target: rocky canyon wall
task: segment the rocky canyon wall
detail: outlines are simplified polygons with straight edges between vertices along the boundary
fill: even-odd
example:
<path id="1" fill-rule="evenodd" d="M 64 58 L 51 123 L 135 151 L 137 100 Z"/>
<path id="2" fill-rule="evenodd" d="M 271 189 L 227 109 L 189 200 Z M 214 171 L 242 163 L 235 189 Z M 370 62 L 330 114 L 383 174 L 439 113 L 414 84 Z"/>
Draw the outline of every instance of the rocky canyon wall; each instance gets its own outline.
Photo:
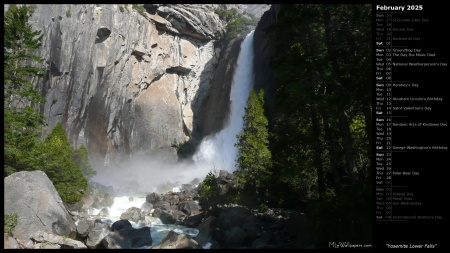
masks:
<path id="1" fill-rule="evenodd" d="M 224 34 L 226 24 L 213 12 L 217 8 L 227 9 L 237 8 L 239 12 L 246 12 L 259 18 L 270 6 L 266 5 L 174 4 L 153 4 L 135 5 L 63 4 L 59 5 L 33 5 L 34 13 L 30 20 L 34 28 L 43 32 L 42 45 L 36 53 L 45 59 L 46 72 L 44 78 L 33 80 L 47 101 L 39 109 L 47 118 L 46 134 L 48 134 L 58 122 L 62 122 L 67 132 L 69 140 L 74 148 L 86 145 L 94 166 L 104 166 L 139 156 L 154 156 L 165 161 L 177 161 L 176 147 L 189 140 L 197 143 L 205 136 L 219 131 L 226 120 L 229 109 L 229 96 L 233 72 L 242 39 L 237 39 L 223 50 L 219 41 Z"/>
<path id="2" fill-rule="evenodd" d="M 41 49 L 36 53 L 45 58 L 47 69 L 44 80 L 35 80 L 47 100 L 46 104 L 41 106 L 41 111 L 47 118 L 49 132 L 57 122 L 62 122 L 74 147 L 87 146 L 92 159 L 100 164 L 106 165 L 114 160 L 126 159 L 138 154 L 155 155 L 167 160 L 176 160 L 176 151 L 171 145 L 178 143 L 182 143 L 190 139 L 193 131 L 193 116 L 200 108 L 200 104 L 209 90 L 211 78 L 221 50 L 214 45 L 223 32 L 223 25 L 215 13 L 213 5 L 173 5 L 169 6 L 147 5 L 148 12 L 139 12 L 130 5 L 37 5 L 31 21 L 35 29 L 42 30 L 44 36 Z"/>

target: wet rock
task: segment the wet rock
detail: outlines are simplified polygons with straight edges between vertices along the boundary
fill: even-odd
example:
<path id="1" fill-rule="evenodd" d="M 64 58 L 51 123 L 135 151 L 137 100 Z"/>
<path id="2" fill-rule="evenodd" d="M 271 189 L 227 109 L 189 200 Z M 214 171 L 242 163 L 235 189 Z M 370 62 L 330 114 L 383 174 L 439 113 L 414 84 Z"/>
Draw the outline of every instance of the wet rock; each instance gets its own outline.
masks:
<path id="1" fill-rule="evenodd" d="M 153 214 L 153 216 L 158 218 L 165 224 L 173 224 L 177 221 L 176 220 L 169 212 L 162 210 L 158 208 L 155 208 L 155 210 Z"/>
<path id="2" fill-rule="evenodd" d="M 160 195 L 154 192 L 153 193 L 147 194 L 146 197 L 146 202 L 153 204 L 158 203 L 156 202 L 160 201 Z"/>
<path id="3" fill-rule="evenodd" d="M 151 247 L 151 249 L 202 249 L 202 247 L 194 240 L 183 234 L 178 234 L 173 231 L 170 231 L 163 239 L 160 244 Z"/>
<path id="4" fill-rule="evenodd" d="M 94 226 L 88 234 L 86 242 L 86 246 L 91 249 L 102 248 L 103 248 L 103 244 L 102 243 L 103 239 L 107 236 L 110 231 L 109 226 L 108 224 L 96 222 Z"/>
<path id="5" fill-rule="evenodd" d="M 95 221 L 90 219 L 83 218 L 78 222 L 77 229 L 78 236 L 83 238 L 87 236 L 91 230 L 95 225 Z"/>
<path id="6" fill-rule="evenodd" d="M 199 233 L 195 239 L 200 245 L 204 245 L 207 241 L 210 236 L 211 232 L 211 231 L 216 225 L 217 218 L 213 216 L 208 216 L 198 227 Z"/>
<path id="7" fill-rule="evenodd" d="M 130 207 L 132 208 L 128 208 L 125 212 L 121 214 L 120 219 L 123 220 L 130 220 L 137 223 L 139 221 L 144 219 L 144 217 L 141 212 L 141 209 L 136 207 Z"/>
<path id="8" fill-rule="evenodd" d="M 183 212 L 187 215 L 196 215 L 200 213 L 201 208 L 197 202 L 193 201 L 184 201 L 178 205 L 178 209 Z"/>
<path id="9" fill-rule="evenodd" d="M 119 230 L 132 228 L 132 224 L 127 220 L 119 220 L 115 222 L 111 225 L 111 231 L 117 231 Z"/>

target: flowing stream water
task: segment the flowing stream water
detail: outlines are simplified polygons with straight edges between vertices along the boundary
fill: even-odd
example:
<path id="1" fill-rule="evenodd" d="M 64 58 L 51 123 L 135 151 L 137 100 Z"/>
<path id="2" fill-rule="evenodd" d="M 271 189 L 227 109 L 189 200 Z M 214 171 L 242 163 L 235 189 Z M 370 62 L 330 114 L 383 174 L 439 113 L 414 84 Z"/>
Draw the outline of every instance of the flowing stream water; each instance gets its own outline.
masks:
<path id="1" fill-rule="evenodd" d="M 193 237 L 197 236 L 199 231 L 197 229 L 179 225 L 163 224 L 159 218 L 153 217 L 146 217 L 150 218 L 151 226 L 150 224 L 151 229 L 152 245 L 158 245 L 164 237 L 169 231 L 173 231 L 179 234 L 185 234 Z M 120 220 L 121 214 L 125 212 L 129 208 L 133 207 L 142 208 L 146 200 L 146 197 L 136 197 L 122 196 L 120 197 L 115 197 L 114 202 L 112 206 L 108 208 L 108 217 L 103 219 L 103 223 L 104 222 L 110 225 L 116 221 Z M 101 209 L 92 208 L 89 213 L 91 215 L 97 215 L 100 213 Z M 148 224 L 137 223 L 130 221 L 134 229 L 135 228 L 139 228 L 144 226 Z"/>

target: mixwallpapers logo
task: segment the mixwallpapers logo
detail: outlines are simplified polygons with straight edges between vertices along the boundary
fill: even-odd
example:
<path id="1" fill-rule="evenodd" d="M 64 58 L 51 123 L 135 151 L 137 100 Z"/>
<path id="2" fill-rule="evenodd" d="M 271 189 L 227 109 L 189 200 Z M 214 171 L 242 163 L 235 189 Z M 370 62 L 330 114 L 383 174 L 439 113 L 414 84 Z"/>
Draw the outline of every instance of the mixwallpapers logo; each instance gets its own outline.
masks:
<path id="1" fill-rule="evenodd" d="M 328 245 L 329 248 L 337 248 L 335 249 L 342 248 L 370 248 L 373 246 L 370 244 L 352 244 L 349 242 L 329 242 Z"/>

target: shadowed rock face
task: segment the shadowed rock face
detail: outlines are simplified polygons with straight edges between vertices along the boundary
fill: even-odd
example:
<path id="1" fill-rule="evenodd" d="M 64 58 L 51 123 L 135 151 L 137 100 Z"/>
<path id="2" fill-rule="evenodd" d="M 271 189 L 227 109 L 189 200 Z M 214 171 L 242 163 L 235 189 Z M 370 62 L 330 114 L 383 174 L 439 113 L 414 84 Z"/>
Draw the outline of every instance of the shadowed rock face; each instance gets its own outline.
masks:
<path id="1" fill-rule="evenodd" d="M 176 160 L 176 149 L 171 147 L 174 142 L 181 143 L 191 138 L 193 129 L 193 116 L 197 114 L 210 86 L 210 81 L 219 56 L 219 51 L 214 40 L 223 33 L 223 25 L 214 11 L 214 5 L 171 5 L 157 6 L 157 12 L 140 14 L 129 5 L 36 5 L 37 7 L 30 21 L 34 28 L 43 32 L 44 36 L 38 55 L 44 57 L 47 70 L 43 79 L 34 80 L 48 101 L 39 109 L 48 119 L 48 133 L 58 122 L 62 122 L 68 133 L 68 137 L 73 146 L 86 145 L 93 160 L 98 166 L 105 165 L 142 153 L 155 155 L 167 160 Z M 65 15 L 70 8 L 71 15 Z"/>
<path id="2" fill-rule="evenodd" d="M 269 119 L 272 119 L 275 112 L 275 100 L 274 95 L 276 90 L 275 73 L 269 64 L 271 59 L 276 52 L 270 42 L 270 38 L 265 31 L 271 24 L 275 23 L 279 7 L 277 5 L 273 5 L 270 9 L 262 15 L 254 34 L 254 54 L 255 90 L 259 91 L 261 89 L 265 90 L 266 101 L 266 105 L 271 116 Z M 269 122 L 271 125 L 275 122 Z"/>
<path id="3" fill-rule="evenodd" d="M 229 47 L 227 48 L 219 62 L 216 70 L 211 81 L 211 88 L 200 109 L 194 120 L 196 122 L 195 129 L 195 136 L 207 136 L 220 131 L 228 118 L 230 101 L 230 94 L 234 71 L 243 38 L 240 38 L 231 43 Z"/>

